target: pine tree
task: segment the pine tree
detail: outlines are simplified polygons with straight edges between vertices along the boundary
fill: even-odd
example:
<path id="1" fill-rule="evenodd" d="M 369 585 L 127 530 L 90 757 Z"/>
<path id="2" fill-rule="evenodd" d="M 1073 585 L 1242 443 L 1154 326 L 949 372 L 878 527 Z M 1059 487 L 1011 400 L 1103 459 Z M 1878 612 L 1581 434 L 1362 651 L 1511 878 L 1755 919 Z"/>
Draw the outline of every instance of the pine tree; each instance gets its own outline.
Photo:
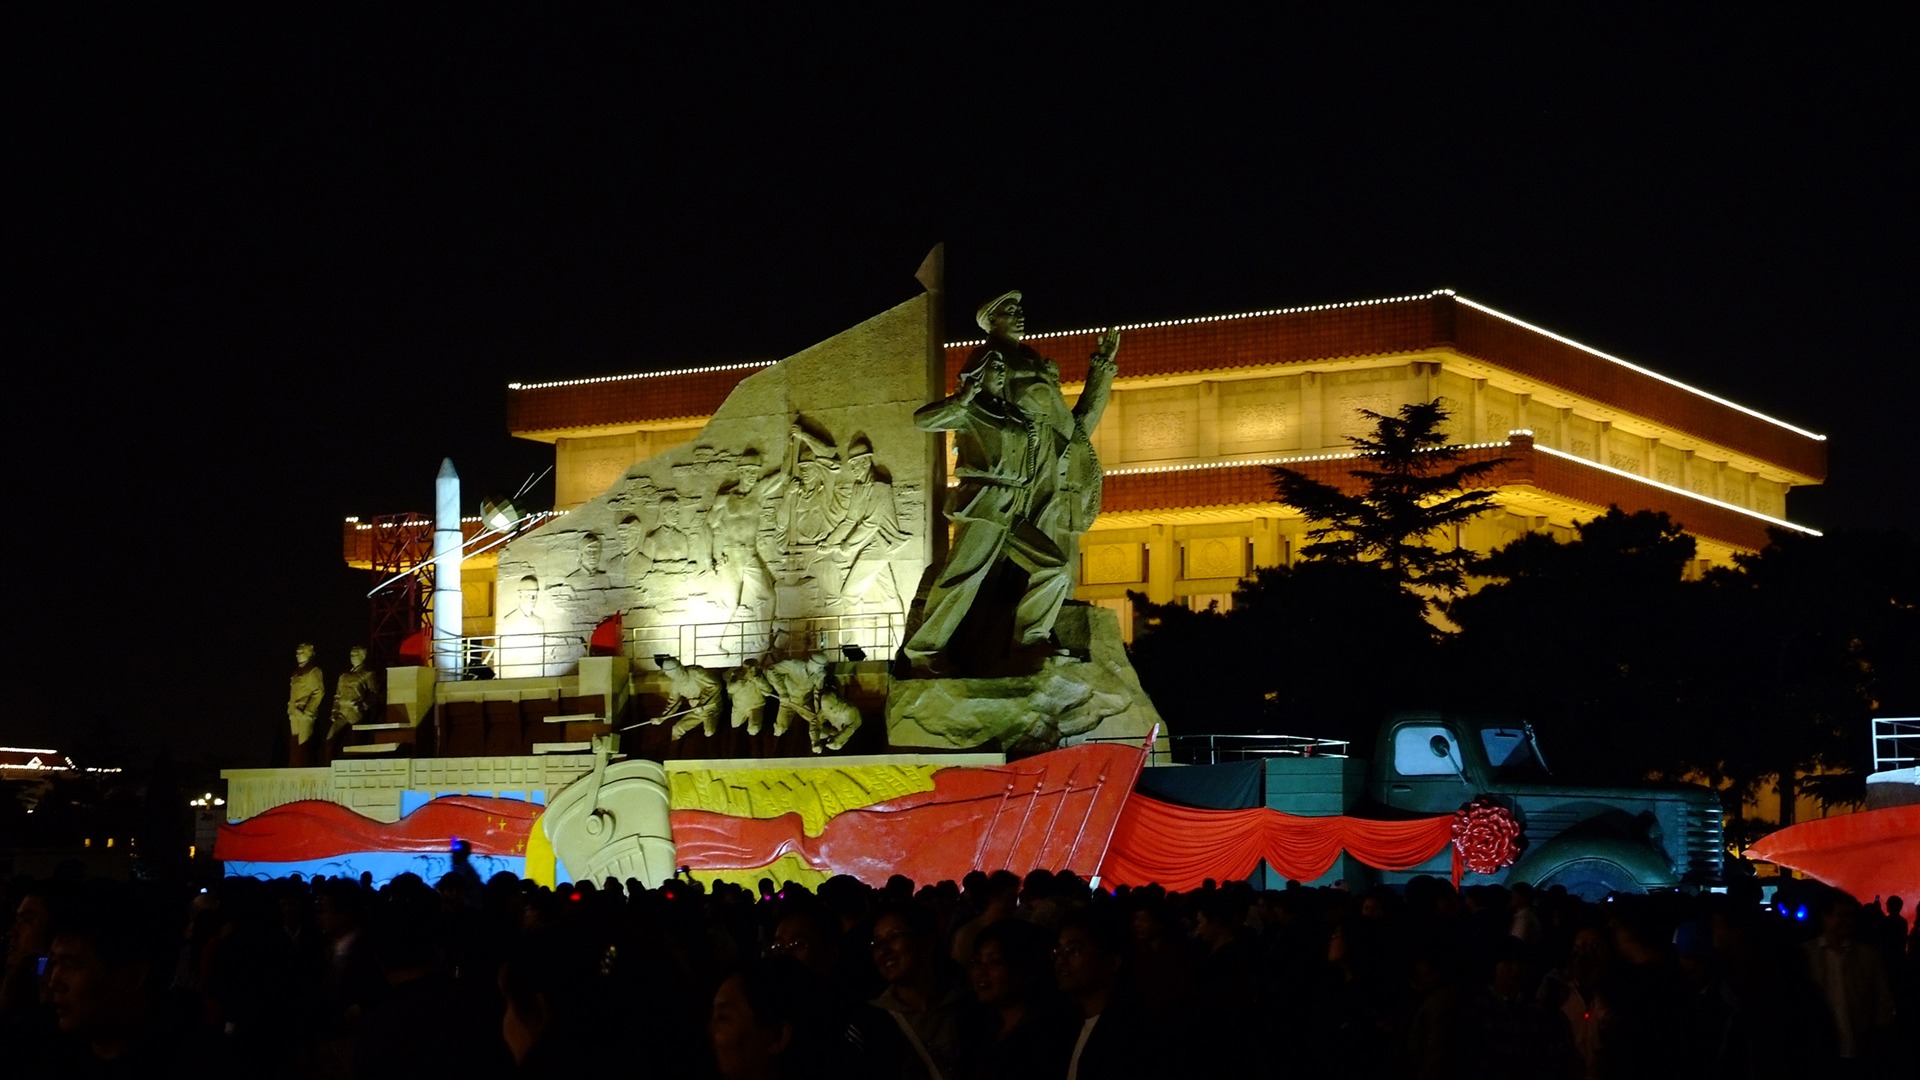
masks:
<path id="1" fill-rule="evenodd" d="M 1462 591 L 1472 554 L 1464 549 L 1434 547 L 1433 541 L 1442 533 L 1492 508 L 1495 495 L 1489 490 L 1468 490 L 1475 480 L 1500 467 L 1504 459 L 1463 462 L 1464 450 L 1449 443 L 1440 428 L 1450 414 L 1440 399 L 1402 406 L 1396 416 L 1360 409 L 1373 425 L 1372 432 L 1350 440 L 1361 456 L 1350 474 L 1359 484 L 1356 493 L 1278 465 L 1272 469 L 1280 501 L 1303 512 L 1310 522 L 1302 560 L 1376 563 L 1406 591 L 1420 596 L 1430 606 L 1436 596 Z"/>

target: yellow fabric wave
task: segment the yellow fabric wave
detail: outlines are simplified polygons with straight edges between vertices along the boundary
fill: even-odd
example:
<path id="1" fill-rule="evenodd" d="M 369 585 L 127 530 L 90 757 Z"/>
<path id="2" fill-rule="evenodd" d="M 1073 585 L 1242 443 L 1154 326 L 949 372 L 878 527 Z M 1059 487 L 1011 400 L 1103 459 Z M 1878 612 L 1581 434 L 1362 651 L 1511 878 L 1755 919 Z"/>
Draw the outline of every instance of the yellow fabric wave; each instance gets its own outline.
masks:
<path id="1" fill-rule="evenodd" d="M 698 810 L 745 817 L 768 818 L 790 813 L 800 813 L 806 835 L 818 835 L 826 820 L 840 813 L 934 789 L 933 774 L 944 766 L 933 764 L 887 764 L 791 769 L 737 768 L 676 770 L 668 763 L 670 806 L 672 810 Z M 781 863 L 753 871 L 749 887 L 762 876 L 783 877 L 773 872 Z M 788 875 L 797 882 L 808 883 L 796 875 Z"/>

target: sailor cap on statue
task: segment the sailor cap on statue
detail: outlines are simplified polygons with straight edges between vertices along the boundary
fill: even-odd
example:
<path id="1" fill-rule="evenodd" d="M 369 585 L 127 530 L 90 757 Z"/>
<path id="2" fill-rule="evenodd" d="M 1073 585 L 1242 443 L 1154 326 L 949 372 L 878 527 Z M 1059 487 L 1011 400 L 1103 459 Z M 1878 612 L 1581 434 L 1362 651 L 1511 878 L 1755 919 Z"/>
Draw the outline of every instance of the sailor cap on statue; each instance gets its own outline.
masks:
<path id="1" fill-rule="evenodd" d="M 979 307 L 976 313 L 976 323 L 984 331 L 991 331 L 990 318 L 993 312 L 1003 303 L 1009 299 L 1019 301 L 1024 298 L 1021 290 L 1013 289 L 991 299 Z"/>

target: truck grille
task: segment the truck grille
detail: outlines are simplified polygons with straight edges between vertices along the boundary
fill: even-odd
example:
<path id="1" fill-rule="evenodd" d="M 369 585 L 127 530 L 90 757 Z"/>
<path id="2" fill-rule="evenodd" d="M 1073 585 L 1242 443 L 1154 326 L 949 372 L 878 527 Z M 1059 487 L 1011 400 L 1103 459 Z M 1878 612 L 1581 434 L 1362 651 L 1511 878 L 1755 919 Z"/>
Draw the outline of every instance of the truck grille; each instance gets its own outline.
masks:
<path id="1" fill-rule="evenodd" d="M 1676 868 L 1688 880 L 1719 882 L 1723 874 L 1725 852 L 1722 811 L 1717 798 L 1688 801 L 1683 829 L 1684 850 L 1676 853 Z"/>

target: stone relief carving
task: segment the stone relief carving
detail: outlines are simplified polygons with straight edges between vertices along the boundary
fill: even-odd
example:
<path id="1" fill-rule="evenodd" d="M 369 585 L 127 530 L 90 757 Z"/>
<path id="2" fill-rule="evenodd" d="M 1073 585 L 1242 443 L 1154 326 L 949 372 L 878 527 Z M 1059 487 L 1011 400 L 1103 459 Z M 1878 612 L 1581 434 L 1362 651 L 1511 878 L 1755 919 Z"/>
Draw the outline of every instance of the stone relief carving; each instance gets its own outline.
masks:
<path id="1" fill-rule="evenodd" d="M 1142 547 L 1137 543 L 1110 543 L 1088 549 L 1084 557 L 1085 565 L 1083 575 L 1087 584 L 1131 583 L 1143 580 Z"/>
<path id="2" fill-rule="evenodd" d="M 863 437 L 855 438 L 839 484 L 846 494 L 839 506 L 839 522 L 821 543 L 827 549 L 835 579 L 829 581 L 829 603 L 856 609 L 904 611 L 899 590 L 889 571 L 888 557 L 897 553 L 908 537 L 900 528 L 897 504 L 888 474 L 876 464 L 871 444 Z"/>
<path id="3" fill-rule="evenodd" d="M 519 578 L 515 587 L 516 607 L 501 617 L 497 623 L 498 637 L 497 670 L 502 677 L 529 677 L 547 674 L 546 668 L 548 647 L 546 621 L 539 613 L 541 595 L 539 577 L 529 574 Z"/>
<path id="4" fill-rule="evenodd" d="M 718 670 L 853 643 L 883 655 L 899 647 L 908 607 L 932 549 L 926 494 L 942 482 L 911 419 L 911 407 L 936 393 L 926 359 L 931 341 L 928 298 L 922 296 L 742 380 L 693 440 L 633 464 L 600 495 L 501 547 L 498 575 L 501 597 L 497 634 L 544 633 L 547 651 L 515 669 L 515 674 L 564 674 L 582 653 L 593 626 L 620 612 L 632 654 L 671 653 L 686 664 Z M 537 601 L 517 608 L 510 600 L 523 577 L 537 577 Z"/>
<path id="5" fill-rule="evenodd" d="M 1134 445 L 1140 449 L 1166 449 L 1182 447 L 1188 443 L 1188 415 L 1182 412 L 1161 412 L 1138 416 L 1134 422 Z"/>
<path id="6" fill-rule="evenodd" d="M 1245 574 L 1245 540 L 1237 538 L 1213 538 L 1192 541 L 1187 545 L 1188 576 L 1196 578 L 1239 577 Z"/>
<path id="7" fill-rule="evenodd" d="M 1338 429 L 1340 436 L 1347 437 L 1367 434 L 1372 431 L 1374 422 L 1364 415 L 1361 410 L 1376 412 L 1389 412 L 1391 408 L 1389 396 L 1385 393 L 1349 393 L 1340 395 L 1337 403 Z"/>
<path id="8" fill-rule="evenodd" d="M 1281 440 L 1287 435 L 1290 413 L 1288 406 L 1279 403 L 1261 402 L 1242 405 L 1235 411 L 1234 430 L 1236 438 L 1240 440 Z"/>

